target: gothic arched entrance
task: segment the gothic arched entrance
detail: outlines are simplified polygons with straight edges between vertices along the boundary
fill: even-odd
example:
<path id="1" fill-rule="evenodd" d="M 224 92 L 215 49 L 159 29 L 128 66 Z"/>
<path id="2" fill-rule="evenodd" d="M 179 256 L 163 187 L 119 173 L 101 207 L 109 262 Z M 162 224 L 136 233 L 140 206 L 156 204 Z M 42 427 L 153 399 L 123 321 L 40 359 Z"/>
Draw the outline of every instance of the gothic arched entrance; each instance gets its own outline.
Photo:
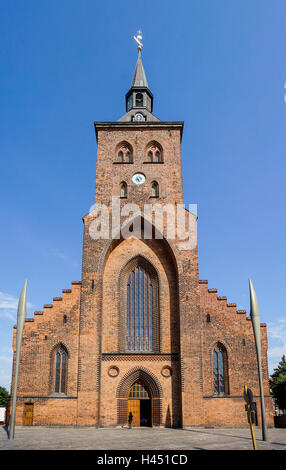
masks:
<path id="1" fill-rule="evenodd" d="M 128 417 L 131 411 L 133 417 L 132 426 L 152 426 L 152 409 L 151 411 L 152 404 L 150 394 L 146 386 L 139 380 L 133 384 L 130 388 L 128 396 Z"/>
<path id="2" fill-rule="evenodd" d="M 121 380 L 117 388 L 118 410 L 118 425 L 127 425 L 129 412 L 131 411 L 134 417 L 133 422 L 134 426 L 161 426 L 161 407 L 162 389 L 160 384 L 154 374 L 150 371 L 141 367 L 136 367 L 130 370 Z"/>

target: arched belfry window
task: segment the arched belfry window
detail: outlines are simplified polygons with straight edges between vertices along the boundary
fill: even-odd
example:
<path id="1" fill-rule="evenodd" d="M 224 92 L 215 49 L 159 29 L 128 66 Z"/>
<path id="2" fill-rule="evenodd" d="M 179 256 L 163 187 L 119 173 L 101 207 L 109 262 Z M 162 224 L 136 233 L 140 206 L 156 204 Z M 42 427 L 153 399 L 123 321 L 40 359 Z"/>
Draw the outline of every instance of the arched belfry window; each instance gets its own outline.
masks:
<path id="1" fill-rule="evenodd" d="M 116 155 L 117 156 L 116 161 L 118 163 L 133 163 L 133 152 L 132 148 L 130 144 L 126 142 L 123 142 L 117 146 Z"/>
<path id="2" fill-rule="evenodd" d="M 54 391 L 58 393 L 66 393 L 67 363 L 67 359 L 68 357 L 66 349 L 62 346 L 57 350 L 55 360 L 55 387 Z"/>
<path id="3" fill-rule="evenodd" d="M 163 150 L 161 146 L 158 142 L 157 142 L 154 141 L 149 143 L 146 150 L 147 162 L 152 163 L 159 163 L 163 162 Z"/>
<path id="4" fill-rule="evenodd" d="M 159 196 L 159 184 L 155 181 L 154 180 L 151 184 L 151 197 L 153 197 L 158 198 Z"/>
<path id="5" fill-rule="evenodd" d="M 229 393 L 228 374 L 227 353 L 225 348 L 222 344 L 218 343 L 215 347 L 213 351 L 213 376 L 214 394 L 224 395 Z"/>
<path id="6" fill-rule="evenodd" d="M 140 256 L 130 261 L 124 269 L 121 275 L 120 284 L 121 293 L 120 316 L 120 326 L 119 347 L 121 351 L 134 352 L 159 352 L 159 314 L 158 277 L 156 272 L 152 265 L 146 260 Z"/>

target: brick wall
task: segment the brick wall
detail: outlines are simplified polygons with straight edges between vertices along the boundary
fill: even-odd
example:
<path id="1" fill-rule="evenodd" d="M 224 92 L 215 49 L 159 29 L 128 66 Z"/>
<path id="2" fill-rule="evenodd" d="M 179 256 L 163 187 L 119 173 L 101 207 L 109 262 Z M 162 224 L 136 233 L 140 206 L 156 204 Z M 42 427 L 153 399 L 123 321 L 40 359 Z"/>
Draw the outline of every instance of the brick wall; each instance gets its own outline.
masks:
<path id="1" fill-rule="evenodd" d="M 63 422 L 67 423 L 76 419 L 76 409 L 74 401 L 77 395 L 78 371 L 79 312 L 80 308 L 80 296 L 81 282 L 73 282 L 71 288 L 62 291 L 62 296 L 54 298 L 52 304 L 44 305 L 42 312 L 35 312 L 33 319 L 27 319 L 24 326 L 19 372 L 18 389 L 18 404 L 16 418 L 16 424 L 22 425 L 24 418 L 24 403 L 34 403 L 34 424 L 59 424 Z M 52 398 L 55 388 L 55 349 L 61 343 L 66 349 L 68 354 L 67 383 L 66 395 L 68 399 Z M 16 327 L 14 327 L 13 346 L 15 360 Z M 39 410 L 44 410 L 44 414 Z"/>

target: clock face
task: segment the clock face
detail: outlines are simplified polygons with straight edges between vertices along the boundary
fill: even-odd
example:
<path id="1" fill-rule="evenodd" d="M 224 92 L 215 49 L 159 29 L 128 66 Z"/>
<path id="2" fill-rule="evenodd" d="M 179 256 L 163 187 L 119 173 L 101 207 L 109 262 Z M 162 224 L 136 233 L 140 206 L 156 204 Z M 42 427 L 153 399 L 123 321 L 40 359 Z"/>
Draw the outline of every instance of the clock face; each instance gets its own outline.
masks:
<path id="1" fill-rule="evenodd" d="M 132 178 L 133 183 L 137 184 L 138 185 L 143 184 L 145 181 L 145 177 L 144 175 L 140 173 L 136 173 Z"/>
<path id="2" fill-rule="evenodd" d="M 138 121 L 143 121 L 144 119 L 144 118 L 143 114 L 139 113 L 136 113 L 135 116 L 135 120 Z"/>

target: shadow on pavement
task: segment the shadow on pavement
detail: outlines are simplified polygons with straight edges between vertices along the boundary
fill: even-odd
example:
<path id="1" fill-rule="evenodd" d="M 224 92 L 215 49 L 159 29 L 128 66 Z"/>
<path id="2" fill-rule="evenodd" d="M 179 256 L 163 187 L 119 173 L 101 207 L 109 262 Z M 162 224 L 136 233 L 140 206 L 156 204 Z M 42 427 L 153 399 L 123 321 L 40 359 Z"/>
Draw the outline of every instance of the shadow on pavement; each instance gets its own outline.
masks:
<path id="1" fill-rule="evenodd" d="M 3 427 L 2 425 L 3 430 L 6 432 L 7 436 L 8 439 L 9 437 L 9 430 L 8 425 L 4 425 Z"/>
<path id="2" fill-rule="evenodd" d="M 231 434 L 227 434 L 212 432 L 208 432 L 208 430 L 201 430 L 187 429 L 183 429 L 183 431 L 194 432 L 196 433 L 209 434 L 214 436 L 229 437 L 240 439 L 243 439 L 248 441 L 251 440 L 251 436 L 249 437 L 240 436 Z M 257 438 L 256 436 L 256 440 L 259 441 L 264 442 L 261 438 Z M 283 444 L 278 444 L 281 445 L 285 445 Z M 269 442 L 268 440 L 267 442 Z"/>

